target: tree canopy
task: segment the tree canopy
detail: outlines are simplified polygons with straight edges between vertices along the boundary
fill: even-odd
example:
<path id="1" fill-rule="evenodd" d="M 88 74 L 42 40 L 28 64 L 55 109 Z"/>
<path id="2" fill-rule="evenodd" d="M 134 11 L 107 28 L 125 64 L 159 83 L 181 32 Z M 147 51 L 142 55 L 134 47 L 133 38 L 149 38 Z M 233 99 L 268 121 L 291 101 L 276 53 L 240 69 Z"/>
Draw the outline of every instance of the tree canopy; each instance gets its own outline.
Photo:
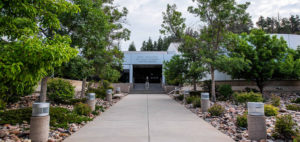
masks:
<path id="1" fill-rule="evenodd" d="M 136 51 L 136 48 L 134 42 L 132 42 L 129 46 L 128 51 Z"/>
<path id="2" fill-rule="evenodd" d="M 52 37 L 45 37 L 41 35 L 44 29 L 60 29 L 60 22 L 57 16 L 63 13 L 79 13 L 79 8 L 78 6 L 66 1 L 18 1 L 12 0 L 10 1 L 1 1 L 0 4 L 1 9 L 0 30 L 1 37 L 0 41 L 1 47 L 0 58 L 0 95 L 2 100 L 9 102 L 16 101 L 19 96 L 30 94 L 34 87 L 49 71 L 53 71 L 54 67 L 59 66 L 64 62 L 68 62 L 72 57 L 76 56 L 77 52 L 76 49 L 70 47 L 71 40 L 70 40 L 69 36 L 62 36 L 52 31 Z"/>

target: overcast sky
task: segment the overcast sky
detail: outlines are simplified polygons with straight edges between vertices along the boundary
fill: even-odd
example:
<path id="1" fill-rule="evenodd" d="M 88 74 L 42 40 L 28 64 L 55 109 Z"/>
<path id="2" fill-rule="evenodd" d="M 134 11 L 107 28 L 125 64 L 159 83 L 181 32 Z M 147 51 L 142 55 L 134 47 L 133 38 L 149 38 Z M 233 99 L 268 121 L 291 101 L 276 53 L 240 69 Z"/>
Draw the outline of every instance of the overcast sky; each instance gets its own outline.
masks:
<path id="1" fill-rule="evenodd" d="M 121 50 L 127 51 L 129 45 L 133 40 L 135 44 L 138 51 L 139 50 L 144 40 L 148 40 L 149 36 L 153 40 L 157 40 L 160 35 L 159 31 L 162 20 L 162 12 L 165 11 L 167 3 L 176 4 L 179 11 L 183 13 L 183 15 L 186 19 L 186 24 L 190 27 L 197 28 L 200 23 L 200 21 L 192 15 L 187 12 L 187 7 L 196 4 L 189 0 L 115 0 L 115 3 L 121 7 L 126 7 L 129 11 L 127 18 L 127 24 L 125 25 L 131 32 L 130 40 L 125 42 L 121 42 Z M 251 4 L 247 11 L 249 12 L 252 17 L 253 24 L 255 24 L 259 16 L 262 15 L 265 17 L 270 16 L 277 16 L 279 12 L 280 17 L 287 17 L 292 14 L 300 15 L 300 0 L 237 0 L 238 3 L 244 3 L 248 1 L 252 3 Z"/>

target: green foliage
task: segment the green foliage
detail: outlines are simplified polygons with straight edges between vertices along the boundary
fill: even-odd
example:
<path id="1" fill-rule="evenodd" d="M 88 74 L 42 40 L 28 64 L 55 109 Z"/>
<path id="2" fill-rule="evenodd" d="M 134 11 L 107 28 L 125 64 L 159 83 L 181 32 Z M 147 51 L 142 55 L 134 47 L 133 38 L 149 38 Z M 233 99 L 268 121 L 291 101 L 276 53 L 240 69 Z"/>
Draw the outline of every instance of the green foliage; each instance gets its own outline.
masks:
<path id="1" fill-rule="evenodd" d="M 185 77 L 184 77 L 186 70 L 187 72 L 187 67 L 185 62 L 184 59 L 177 55 L 174 55 L 171 60 L 167 62 L 164 62 L 163 69 L 164 67 L 164 72 L 163 72 L 165 76 L 167 83 L 171 85 L 183 85 L 184 81 L 185 81 Z"/>
<path id="2" fill-rule="evenodd" d="M 112 89 L 113 91 L 113 87 L 112 87 L 110 82 L 106 80 L 103 80 L 102 83 L 100 82 L 99 81 L 100 85 L 98 88 L 91 88 L 93 87 L 89 86 L 87 93 L 95 93 L 97 98 L 102 98 L 103 100 L 106 96 L 106 93 L 107 89 Z"/>
<path id="3" fill-rule="evenodd" d="M 88 100 L 85 98 L 80 99 L 74 98 L 73 98 L 69 100 L 64 102 L 66 104 L 70 105 L 74 105 L 78 103 L 84 103 Z"/>
<path id="4" fill-rule="evenodd" d="M 209 108 L 208 111 L 211 115 L 212 116 L 219 116 L 223 115 L 223 114 L 225 110 L 225 109 L 222 105 L 218 104 L 215 104 Z"/>
<path id="5" fill-rule="evenodd" d="M 297 111 L 300 111 L 300 106 L 295 104 L 290 104 L 285 107 L 289 110 Z"/>
<path id="6" fill-rule="evenodd" d="M 57 128 L 67 128 L 69 123 L 80 123 L 84 121 L 86 122 L 92 120 L 89 118 L 84 116 L 80 116 L 72 112 L 65 108 L 59 107 L 50 107 L 50 126 Z M 25 121 L 29 123 L 30 122 L 30 118 L 32 115 L 32 108 L 30 107 L 26 108 L 25 108 L 14 110 L 9 110 L 2 112 L 0 112 L 0 123 L 1 125 L 6 124 L 10 124 L 14 125 L 18 123 L 18 124 L 22 124 Z"/>
<path id="7" fill-rule="evenodd" d="M 172 5 L 168 4 L 167 3 L 167 7 L 166 12 L 163 12 L 163 22 L 161 25 L 160 33 L 164 34 L 165 35 L 167 34 L 171 36 L 176 38 L 176 40 L 179 40 L 181 37 L 186 27 L 185 23 L 184 23 L 186 19 L 182 17 L 182 13 L 176 10 L 177 8 L 175 4 Z"/>
<path id="8" fill-rule="evenodd" d="M 181 101 L 183 101 L 184 97 L 185 96 L 181 94 L 176 96 L 175 95 L 175 99 Z"/>
<path id="9" fill-rule="evenodd" d="M 224 60 L 224 54 L 223 43 L 226 42 L 225 36 L 226 36 L 228 32 L 240 33 L 246 31 L 248 31 L 252 24 L 250 15 L 246 11 L 250 3 L 242 4 L 238 4 L 233 0 L 221 0 L 223 1 L 215 0 L 195 0 L 196 6 L 189 6 L 188 11 L 198 17 L 203 22 L 207 25 L 201 31 L 200 36 L 194 37 L 194 41 L 198 42 L 197 46 L 201 49 L 198 55 L 202 59 L 200 59 L 206 66 L 209 70 L 211 74 L 212 78 L 212 82 L 211 86 L 212 90 L 211 95 L 213 101 L 216 101 L 215 89 L 214 71 L 216 70 L 223 71 L 229 65 L 233 66 L 234 63 L 236 67 L 241 65 L 237 64 L 241 60 Z M 226 64 L 226 66 L 223 65 Z"/>
<path id="10" fill-rule="evenodd" d="M 57 103 L 66 103 L 70 101 L 74 96 L 75 92 L 74 88 L 70 82 L 62 79 L 53 79 L 49 81 L 47 85 L 47 95 L 50 101 Z"/>
<path id="11" fill-rule="evenodd" d="M 229 53 L 229 58 L 236 58 L 243 61 L 244 66 L 238 69 L 233 67 L 226 72 L 234 78 L 242 78 L 255 81 L 262 94 L 264 87 L 264 82 L 269 80 L 274 77 L 274 73 L 280 66 L 280 64 L 286 64 L 284 57 L 287 53 L 288 46 L 286 42 L 283 38 L 278 39 L 276 36 L 271 36 L 267 34 L 261 30 L 253 29 L 250 34 L 244 33 L 240 35 L 230 34 L 227 37 L 227 41 L 225 45 Z"/>
<path id="12" fill-rule="evenodd" d="M 291 140 L 293 136 L 296 136 L 297 134 L 297 133 L 294 129 L 295 126 L 297 126 L 297 123 L 294 122 L 292 116 L 290 115 L 281 115 L 283 116 L 279 116 L 276 118 L 275 127 L 275 133 L 272 135 L 276 138 L 288 140 Z"/>
<path id="13" fill-rule="evenodd" d="M 128 51 L 136 51 L 136 48 L 134 42 L 132 42 L 129 46 Z"/>
<path id="14" fill-rule="evenodd" d="M 96 111 L 99 111 L 104 112 L 105 108 L 104 110 L 103 106 L 100 106 L 96 105 L 95 108 Z"/>
<path id="15" fill-rule="evenodd" d="M 71 59 L 68 63 L 63 63 L 61 67 L 60 67 L 54 72 L 56 73 L 55 76 L 68 79 L 81 80 L 85 78 L 86 78 L 92 74 L 93 70 L 91 62 L 89 61 L 85 58 L 81 56 L 77 55 L 76 57 Z"/>
<path id="16" fill-rule="evenodd" d="M 201 98 L 199 97 L 195 97 L 192 103 L 194 108 L 198 108 L 201 107 Z"/>
<path id="17" fill-rule="evenodd" d="M 300 20 L 299 15 L 292 15 L 289 17 L 279 17 L 281 18 L 268 17 L 264 18 L 263 16 L 260 16 L 256 24 L 259 28 L 263 29 L 266 33 L 272 33 L 291 34 L 300 34 L 300 30 L 299 26 L 300 24 Z"/>
<path id="18" fill-rule="evenodd" d="M 300 104 L 300 98 L 296 98 L 295 100 L 292 100 L 292 103 L 295 103 Z"/>
<path id="19" fill-rule="evenodd" d="M 60 66 L 64 62 L 66 62 L 77 54 L 77 50 L 70 47 L 70 39 L 68 35 L 62 36 L 53 32 L 49 29 L 60 29 L 60 22 L 57 16 L 63 13 L 75 13 L 79 12 L 79 8 L 71 3 L 63 0 L 64 1 L 10 1 L 0 2 L 1 8 L 0 32 L 1 36 L 0 45 L 1 46 L 0 53 L 1 60 L 0 63 L 0 98 L 6 102 L 11 103 L 18 100 L 22 96 L 32 93 L 34 86 L 49 72 L 53 71 L 54 67 Z M 51 37 L 45 36 L 44 31 L 51 33 Z"/>
<path id="20" fill-rule="evenodd" d="M 264 108 L 265 116 L 276 116 L 278 113 L 279 108 L 278 110 L 278 108 L 273 106 L 274 105 L 266 105 L 268 104 L 264 105 Z"/>
<path id="21" fill-rule="evenodd" d="M 263 98 L 261 94 L 259 93 L 248 92 L 245 92 L 241 93 L 235 93 L 234 96 L 234 100 L 238 103 L 242 103 L 246 104 L 248 102 L 262 102 L 263 100 Z"/>
<path id="22" fill-rule="evenodd" d="M 201 86 L 205 92 L 209 92 L 210 95 L 211 93 L 211 80 L 207 80 L 203 81 L 203 82 Z"/>
<path id="23" fill-rule="evenodd" d="M 225 85 L 220 85 L 218 88 L 218 90 L 219 94 L 218 99 L 223 100 L 227 100 L 231 98 L 231 96 L 233 93 L 231 85 L 223 84 Z"/>
<path id="24" fill-rule="evenodd" d="M 199 91 L 189 91 L 190 96 L 201 97 L 201 92 Z"/>
<path id="25" fill-rule="evenodd" d="M 280 105 L 280 97 L 275 95 L 272 95 L 271 98 L 271 102 L 273 106 L 279 107 Z"/>
<path id="26" fill-rule="evenodd" d="M 240 127 L 247 128 L 248 124 L 247 123 L 247 115 L 245 114 L 243 115 L 239 115 L 237 116 L 236 125 Z"/>
<path id="27" fill-rule="evenodd" d="M 14 125 L 18 123 L 21 124 L 24 122 L 22 121 L 30 122 L 30 118 L 32 114 L 32 108 L 23 108 L 25 109 L 8 110 L 7 110 L 3 112 L 0 111 L 0 125 L 7 124 L 9 124 Z"/>
<path id="28" fill-rule="evenodd" d="M 68 128 L 68 124 L 73 123 L 78 123 L 90 121 L 93 119 L 89 119 L 91 118 L 85 116 L 81 116 L 68 110 L 68 109 L 60 107 L 50 107 L 50 126 L 57 128 Z"/>
<path id="29" fill-rule="evenodd" d="M 194 101 L 195 97 L 191 96 L 190 97 L 186 97 L 186 103 L 189 104 L 190 104 Z"/>
<path id="30" fill-rule="evenodd" d="M 153 41 L 149 38 L 151 37 L 149 37 L 148 41 L 143 41 L 142 47 L 139 49 L 142 51 L 167 51 L 170 44 L 173 38 L 171 37 L 162 37 L 164 38 L 158 37 L 160 38 L 156 41 L 152 42 Z"/>
<path id="31" fill-rule="evenodd" d="M 7 103 L 0 99 L 0 111 L 3 110 L 7 109 L 6 108 Z"/>
<path id="32" fill-rule="evenodd" d="M 92 112 L 90 107 L 86 104 L 82 103 L 78 103 L 76 104 L 75 104 L 74 108 L 74 112 L 79 115 L 83 115 L 87 116 Z"/>

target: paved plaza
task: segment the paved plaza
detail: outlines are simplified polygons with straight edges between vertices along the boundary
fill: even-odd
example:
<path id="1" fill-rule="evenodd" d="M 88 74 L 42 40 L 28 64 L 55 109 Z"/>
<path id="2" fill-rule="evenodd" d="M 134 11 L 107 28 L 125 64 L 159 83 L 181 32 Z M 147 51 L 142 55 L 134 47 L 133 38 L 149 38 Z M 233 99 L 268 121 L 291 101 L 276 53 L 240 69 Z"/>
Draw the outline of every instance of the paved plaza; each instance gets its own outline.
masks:
<path id="1" fill-rule="evenodd" d="M 231 142 L 233 140 L 188 110 L 183 106 L 173 100 L 169 96 L 162 94 L 130 94 L 91 122 L 82 128 L 77 132 L 65 140 L 67 142 Z"/>

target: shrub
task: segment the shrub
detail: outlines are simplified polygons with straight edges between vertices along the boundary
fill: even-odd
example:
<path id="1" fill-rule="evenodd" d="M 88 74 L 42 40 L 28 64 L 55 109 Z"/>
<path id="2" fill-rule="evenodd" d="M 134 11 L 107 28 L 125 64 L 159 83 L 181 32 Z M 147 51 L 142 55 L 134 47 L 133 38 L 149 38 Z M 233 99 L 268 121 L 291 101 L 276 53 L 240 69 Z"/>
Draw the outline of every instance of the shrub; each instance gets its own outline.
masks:
<path id="1" fill-rule="evenodd" d="M 300 104 L 300 98 L 298 98 L 294 100 L 291 102 L 294 103 Z"/>
<path id="2" fill-rule="evenodd" d="M 289 140 L 293 138 L 292 137 L 297 135 L 297 132 L 292 128 L 298 125 L 294 122 L 291 115 L 283 115 L 281 116 L 280 116 L 276 118 L 275 127 L 275 133 L 272 135 L 276 138 L 285 139 Z"/>
<path id="3" fill-rule="evenodd" d="M 7 105 L 5 101 L 4 103 L 4 101 L 0 99 L 0 110 L 5 110 L 6 109 L 6 105 Z"/>
<path id="4" fill-rule="evenodd" d="M 243 115 L 239 115 L 237 116 L 236 125 L 240 127 L 247 128 L 247 124 L 248 126 L 247 121 L 247 115 L 245 114 Z"/>
<path id="5" fill-rule="evenodd" d="M 97 87 L 99 88 L 94 88 L 90 87 L 90 84 L 87 92 L 88 93 L 94 93 L 96 94 L 96 98 L 98 98 L 105 99 L 106 95 L 107 88 L 108 89 L 113 89 L 111 90 L 115 89 L 112 87 L 110 82 L 106 80 L 103 80 L 102 83 L 100 81 L 101 86 Z"/>
<path id="6" fill-rule="evenodd" d="M 289 104 L 291 105 L 287 105 L 286 107 L 288 110 L 299 111 L 300 111 L 300 106 L 295 104 Z"/>
<path id="7" fill-rule="evenodd" d="M 66 104 L 73 105 L 77 104 L 78 103 L 84 103 L 88 100 L 85 98 L 78 99 L 72 98 L 74 99 L 70 99 L 70 100 L 66 102 Z"/>
<path id="8" fill-rule="evenodd" d="M 60 79 L 53 79 L 49 81 L 47 85 L 47 95 L 50 101 L 57 103 L 66 103 L 71 100 L 74 96 L 75 91 L 73 86 L 72 86 L 70 82 Z"/>
<path id="9" fill-rule="evenodd" d="M 176 96 L 175 95 L 175 99 L 181 101 L 183 101 L 184 97 L 185 96 L 181 94 Z"/>
<path id="10" fill-rule="evenodd" d="M 271 100 L 272 105 L 278 107 L 280 106 L 280 97 L 275 95 L 272 95 Z"/>
<path id="11" fill-rule="evenodd" d="M 235 93 L 234 95 L 234 99 L 237 103 L 241 103 L 254 102 L 262 102 L 263 100 L 263 98 L 261 94 L 259 93 L 248 92 L 244 92 L 242 93 Z"/>
<path id="12" fill-rule="evenodd" d="M 74 107 L 74 112 L 79 115 L 83 115 L 87 116 L 91 113 L 91 109 L 87 104 L 81 103 L 77 103 Z"/>
<path id="13" fill-rule="evenodd" d="M 72 112 L 65 108 L 59 107 L 50 107 L 50 126 L 59 128 L 57 127 L 67 128 L 69 123 L 80 123 L 84 121 L 91 121 L 91 119 L 85 116 L 80 116 Z M 9 110 L 2 112 L 0 112 L 0 125 L 6 124 L 10 124 L 14 125 L 18 123 L 21 124 L 25 121 L 28 122 L 30 122 L 30 118 L 32 114 L 32 108 L 30 107 L 26 108 L 25 108 L 14 110 Z"/>
<path id="14" fill-rule="evenodd" d="M 264 110 L 265 116 L 276 116 L 278 113 L 279 108 L 278 110 L 278 108 L 273 106 L 274 105 L 264 105 Z"/>
<path id="15" fill-rule="evenodd" d="M 18 123 L 20 124 L 24 121 L 30 122 L 30 118 L 32 114 L 32 108 L 30 107 L 28 108 L 19 109 L 13 110 L 9 110 L 2 112 L 0 112 L 0 125 L 6 124 L 10 124 L 14 125 Z"/>
<path id="16" fill-rule="evenodd" d="M 191 91 L 189 92 L 190 96 L 192 96 L 197 97 L 195 96 L 200 97 L 201 96 L 201 92 L 199 91 Z"/>
<path id="17" fill-rule="evenodd" d="M 195 97 L 192 103 L 194 108 L 201 107 L 201 98 L 197 97 Z"/>
<path id="18" fill-rule="evenodd" d="M 186 102 L 187 104 L 191 104 L 195 98 L 196 97 L 191 96 L 190 97 L 186 97 Z"/>
<path id="19" fill-rule="evenodd" d="M 223 106 L 219 104 L 215 104 L 210 108 L 209 107 L 208 112 L 213 116 L 221 116 L 224 112 L 225 110 Z"/>
<path id="20" fill-rule="evenodd" d="M 91 118 L 85 116 L 81 116 L 68 110 L 68 109 L 60 107 L 50 107 L 50 126 L 52 126 L 56 128 L 68 128 L 68 124 L 73 123 L 78 123 L 90 121 L 93 119 L 89 119 Z"/>
<path id="21" fill-rule="evenodd" d="M 258 89 L 246 87 L 245 90 L 244 88 L 245 92 L 249 92 L 247 93 L 251 92 L 258 93 L 260 91 L 256 90 Z"/>
<path id="22" fill-rule="evenodd" d="M 217 88 L 219 89 L 217 90 L 219 94 L 218 97 L 219 100 L 227 100 L 231 98 L 231 96 L 233 93 L 231 85 L 223 84 L 225 85 L 221 85 Z"/>

